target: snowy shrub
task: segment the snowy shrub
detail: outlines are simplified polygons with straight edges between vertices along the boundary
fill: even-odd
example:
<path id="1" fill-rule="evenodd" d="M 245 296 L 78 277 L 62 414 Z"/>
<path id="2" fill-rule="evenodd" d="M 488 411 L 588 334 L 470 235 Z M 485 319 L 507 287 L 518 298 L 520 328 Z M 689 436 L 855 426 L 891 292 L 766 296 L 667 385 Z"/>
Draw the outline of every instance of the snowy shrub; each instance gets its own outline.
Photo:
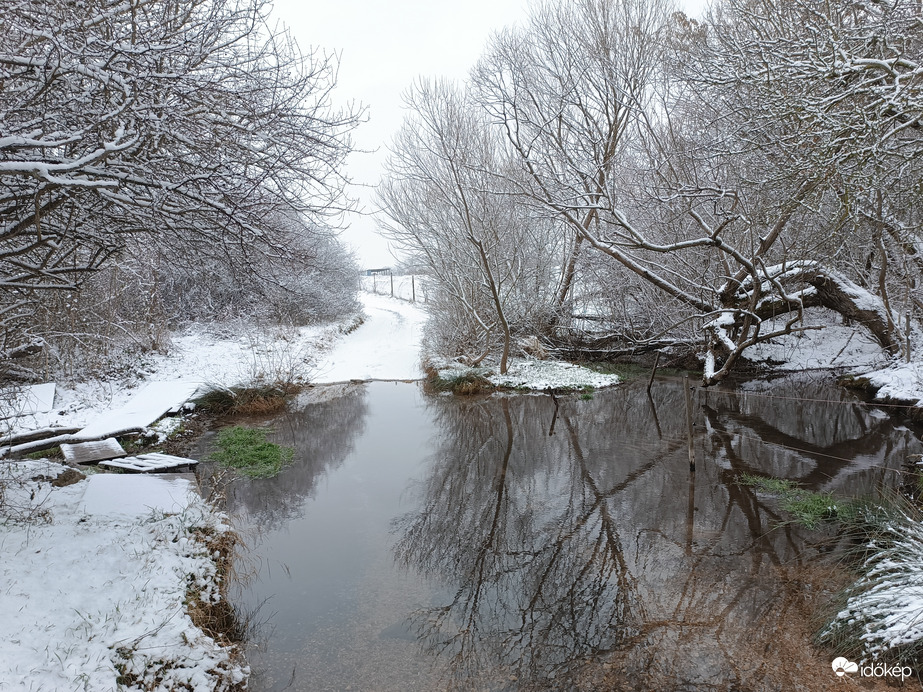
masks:
<path id="1" fill-rule="evenodd" d="M 40 377 L 69 379 L 116 374 L 133 374 L 143 363 L 143 354 L 152 351 L 166 352 L 170 345 L 170 330 L 191 322 L 216 322 L 242 318 L 266 325 L 302 325 L 331 319 L 357 311 L 358 272 L 353 257 L 341 249 L 335 236 L 324 235 L 295 240 L 280 238 L 278 251 L 287 246 L 289 251 L 284 258 L 273 258 L 269 246 L 249 256 L 246 262 L 200 255 L 188 262 L 178 257 L 170 261 L 170 247 L 131 247 L 109 266 L 87 277 L 78 290 L 50 293 L 36 306 L 31 328 L 47 345 L 29 364 Z M 288 365 L 297 354 L 289 354 Z"/>
<path id="2" fill-rule="evenodd" d="M 862 576 L 848 592 L 845 605 L 821 635 L 821 641 L 833 643 L 839 652 L 862 660 L 884 660 L 894 663 L 918 661 L 923 653 L 923 523 L 902 512 L 881 522 L 879 534 L 864 546 L 869 554 L 862 567 Z"/>

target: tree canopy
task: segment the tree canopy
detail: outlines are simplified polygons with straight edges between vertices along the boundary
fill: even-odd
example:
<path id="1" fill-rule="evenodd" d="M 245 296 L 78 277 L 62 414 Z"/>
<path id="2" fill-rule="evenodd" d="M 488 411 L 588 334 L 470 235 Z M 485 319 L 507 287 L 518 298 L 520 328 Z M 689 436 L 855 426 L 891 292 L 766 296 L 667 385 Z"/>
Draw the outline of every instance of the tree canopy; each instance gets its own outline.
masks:
<path id="1" fill-rule="evenodd" d="M 720 0 L 701 21 L 690 19 L 662 0 L 550 0 L 534 7 L 528 23 L 496 34 L 463 89 L 471 116 L 501 151 L 506 166 L 481 183 L 529 218 L 528 224 L 554 227 L 559 242 L 547 245 L 541 262 L 558 291 L 535 293 L 551 316 L 540 335 L 552 349 L 606 345 L 637 349 L 681 341 L 694 346 L 704 358 L 706 384 L 723 379 L 750 347 L 776 337 L 823 326 L 804 311 L 823 307 L 865 326 L 887 353 L 906 351 L 907 324 L 923 311 L 917 286 L 923 275 L 919 207 L 923 119 L 923 17 L 919 3 L 906 0 L 819 1 Z M 415 143 L 399 138 L 394 157 L 406 161 Z M 396 168 L 387 186 L 413 178 L 405 168 Z M 411 105 L 419 113 L 432 106 L 422 91 Z M 536 330 L 536 323 L 511 323 L 513 334 Z M 407 234 L 414 215 L 391 216 Z M 484 169 L 479 161 L 458 155 L 461 167 Z M 596 324 L 593 341 L 581 335 L 588 320 Z M 430 215 L 438 200 L 425 201 Z"/>
<path id="2" fill-rule="evenodd" d="M 204 258 L 232 264 L 241 270 L 305 249 L 304 237 L 326 232 L 349 202 L 344 196 L 343 160 L 351 149 L 349 134 L 361 117 L 360 110 L 332 108 L 329 96 L 337 80 L 334 57 L 300 51 L 285 29 L 267 24 L 268 2 L 258 0 L 10 0 L 0 18 L 0 300 L 8 346 L 27 335 L 23 320 L 48 289 L 72 289 L 132 241 L 171 247 L 171 262 L 200 265 Z"/>

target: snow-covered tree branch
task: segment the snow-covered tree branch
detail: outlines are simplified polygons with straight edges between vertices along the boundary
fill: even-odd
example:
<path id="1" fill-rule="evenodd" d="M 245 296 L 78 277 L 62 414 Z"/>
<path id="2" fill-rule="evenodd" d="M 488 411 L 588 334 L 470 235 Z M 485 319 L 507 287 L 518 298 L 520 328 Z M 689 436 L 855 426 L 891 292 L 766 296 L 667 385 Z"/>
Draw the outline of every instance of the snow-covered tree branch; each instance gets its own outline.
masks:
<path id="1" fill-rule="evenodd" d="M 317 52 L 302 54 L 285 30 L 267 25 L 268 4 L 262 0 L 191 0 L 179 4 L 160 0 L 82 0 L 78 2 L 13 0 L 5 6 L 0 29 L 0 285 L 3 302 L 15 301 L 25 292 L 73 288 L 136 237 L 171 246 L 194 264 L 204 257 L 244 266 L 285 256 L 292 240 L 326 229 L 350 203 L 344 196 L 343 159 L 350 150 L 349 134 L 362 113 L 332 108 L 329 95 L 336 81 L 336 61 Z M 6 336 L 15 340 L 20 329 L 7 322 Z"/>

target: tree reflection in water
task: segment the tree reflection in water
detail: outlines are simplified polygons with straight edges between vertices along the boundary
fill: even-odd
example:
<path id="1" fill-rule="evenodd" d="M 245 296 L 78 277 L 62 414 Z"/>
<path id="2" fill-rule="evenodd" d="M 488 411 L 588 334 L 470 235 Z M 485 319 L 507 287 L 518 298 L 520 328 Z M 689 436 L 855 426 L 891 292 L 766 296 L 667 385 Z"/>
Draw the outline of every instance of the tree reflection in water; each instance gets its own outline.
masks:
<path id="1" fill-rule="evenodd" d="M 921 446 L 910 432 L 857 405 L 806 401 L 805 382 L 794 386 L 801 402 L 711 392 L 697 401 L 698 423 L 706 425 L 696 474 L 690 474 L 686 457 L 682 391 L 678 383 L 658 383 L 648 401 L 643 386 L 629 385 L 596 394 L 593 401 L 530 396 L 445 401 L 435 416 L 443 439 L 419 488 L 420 508 L 394 522 L 396 562 L 448 586 L 455 594 L 447 603 L 417 610 L 410 622 L 424 649 L 446 664 L 448 687 L 506 689 L 630 689 L 755 689 L 829 677 L 829 661 L 810 652 L 804 620 L 808 558 L 818 550 L 805 542 L 811 535 L 789 524 L 782 527 L 773 500 L 735 482 L 741 471 L 793 478 L 814 489 L 840 488 L 848 494 L 871 490 Z"/>
<path id="2" fill-rule="evenodd" d="M 240 523 L 265 530 L 270 529 L 303 514 L 306 500 L 314 495 L 318 481 L 339 467 L 351 452 L 355 441 L 362 434 L 367 413 L 366 392 L 363 385 L 321 387 L 310 391 L 316 395 L 313 400 L 309 398 L 301 405 L 292 406 L 294 410 L 273 418 L 271 441 L 294 447 L 295 455 L 290 465 L 286 466 L 277 477 L 269 479 L 250 479 L 244 476 L 237 477 L 225 487 L 228 511 L 239 518 Z M 245 425 L 262 425 L 264 420 L 238 420 L 233 423 Z"/>

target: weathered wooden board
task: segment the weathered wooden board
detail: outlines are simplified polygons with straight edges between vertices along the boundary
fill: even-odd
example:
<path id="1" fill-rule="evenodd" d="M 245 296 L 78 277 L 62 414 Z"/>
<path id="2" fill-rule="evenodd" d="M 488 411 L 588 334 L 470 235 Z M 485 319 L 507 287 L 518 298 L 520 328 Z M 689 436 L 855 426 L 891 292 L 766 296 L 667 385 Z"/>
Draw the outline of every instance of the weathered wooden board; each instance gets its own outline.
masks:
<path id="1" fill-rule="evenodd" d="M 184 381 L 161 381 L 148 383 L 120 408 L 103 413 L 76 434 L 77 438 L 90 440 L 97 439 L 143 428 L 154 422 L 171 409 L 186 402 L 195 395 L 201 383 Z"/>
<path id="2" fill-rule="evenodd" d="M 69 463 L 85 464 L 127 456 L 127 452 L 123 449 L 116 439 L 111 437 L 100 441 L 82 442 L 71 444 L 62 443 L 60 447 L 65 459 Z"/>
<path id="3" fill-rule="evenodd" d="M 100 466 L 123 469 L 143 473 L 158 472 L 176 468 L 191 467 L 198 464 L 198 460 L 159 453 L 151 453 L 109 460 L 100 462 Z"/>
<path id="4" fill-rule="evenodd" d="M 15 445 L 28 442 L 32 442 L 58 436 L 69 435 L 78 432 L 81 428 L 73 427 L 47 427 L 14 434 L 4 434 L 1 439 L 4 445 Z"/>

